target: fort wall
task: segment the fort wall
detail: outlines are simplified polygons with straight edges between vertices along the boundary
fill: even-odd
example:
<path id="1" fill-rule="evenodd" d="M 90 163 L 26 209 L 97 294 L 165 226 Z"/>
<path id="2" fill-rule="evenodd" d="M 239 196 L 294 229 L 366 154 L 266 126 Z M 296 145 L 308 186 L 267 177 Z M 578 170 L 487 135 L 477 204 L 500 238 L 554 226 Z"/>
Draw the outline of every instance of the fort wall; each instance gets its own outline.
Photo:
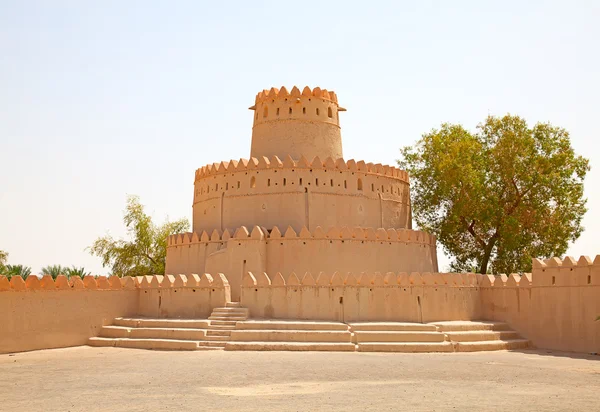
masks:
<path id="1" fill-rule="evenodd" d="M 532 274 L 521 276 L 514 274 L 508 276 L 485 276 L 481 285 L 482 314 L 484 319 L 504 321 L 510 324 L 512 328 L 528 338 L 539 348 L 588 353 L 600 353 L 600 321 L 594 321 L 600 314 L 600 255 L 594 261 L 584 256 L 577 261 L 569 256 L 564 259 L 553 258 L 545 261 L 534 259 Z"/>
<path id="2" fill-rule="evenodd" d="M 0 353 L 5 353 L 85 345 L 90 337 L 97 336 L 102 326 L 110 325 L 115 317 L 138 315 L 160 317 L 194 317 L 207 318 L 214 307 L 221 307 L 230 300 L 228 284 L 223 275 L 183 276 L 148 276 L 135 278 L 99 277 L 95 279 L 90 276 L 83 279 L 60 276 L 55 280 L 47 274 L 41 279 L 31 275 L 25 281 L 20 277 L 12 277 L 10 281 L 4 276 L 0 276 L 0 313 L 4 314 L 0 327 Z"/>
<path id="3" fill-rule="evenodd" d="M 304 226 L 298 233 L 290 226 L 283 232 L 276 226 L 271 231 L 256 226 L 250 231 L 242 225 L 233 235 L 227 230 L 221 234 L 215 230 L 210 236 L 205 231 L 201 235 L 188 233 L 168 237 L 166 273 L 224 273 L 230 282 L 232 300 L 238 300 L 243 274 L 249 271 L 273 273 L 280 271 L 287 274 L 295 270 L 299 273 L 325 271 L 332 273 L 336 271 L 347 272 L 378 271 L 385 273 L 401 267 L 409 271 L 434 272 L 438 271 L 435 238 L 423 232 L 404 229 L 387 229 L 333 227 L 326 231 L 319 227 L 311 232 Z"/>
<path id="4" fill-rule="evenodd" d="M 288 157 L 282 161 L 277 157 L 224 162 L 201 168 L 196 173 L 193 209 L 193 231 L 197 232 L 228 229 L 232 231 L 241 226 L 285 227 L 292 226 L 297 232 L 304 226 L 312 230 L 317 227 L 346 226 L 397 228 L 411 228 L 409 185 L 407 173 L 392 167 L 338 159 L 327 158 L 323 161 L 317 157 L 310 162 L 303 157 L 297 162 Z"/>

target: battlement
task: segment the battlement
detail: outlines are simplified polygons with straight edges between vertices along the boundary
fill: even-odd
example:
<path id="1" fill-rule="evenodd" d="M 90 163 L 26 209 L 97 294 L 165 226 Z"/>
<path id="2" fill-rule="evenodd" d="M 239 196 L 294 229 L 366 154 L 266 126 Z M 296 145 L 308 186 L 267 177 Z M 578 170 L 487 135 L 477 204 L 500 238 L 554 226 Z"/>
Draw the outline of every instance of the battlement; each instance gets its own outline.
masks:
<path id="1" fill-rule="evenodd" d="M 337 94 L 333 91 L 330 91 L 316 87 L 312 90 L 306 85 L 301 92 L 297 86 L 294 85 L 290 93 L 284 85 L 279 89 L 273 87 L 269 90 L 265 89 L 257 94 L 255 100 L 255 104 L 266 101 L 272 101 L 278 99 L 312 98 L 313 97 L 318 98 L 338 104 Z"/>
<path id="2" fill-rule="evenodd" d="M 233 234 L 227 229 L 221 231 L 216 229 L 210 234 L 205 231 L 201 233 L 189 232 L 168 236 L 167 247 L 172 247 L 199 243 L 220 242 L 246 240 L 289 240 L 326 239 L 340 241 L 378 241 L 412 243 L 416 243 L 435 247 L 436 241 L 435 236 L 422 231 L 403 229 L 366 228 L 332 227 L 326 230 L 318 226 L 312 231 L 304 227 L 297 233 L 290 225 L 283 231 L 275 226 L 270 231 L 263 227 L 255 226 L 249 230 L 246 226 L 240 226 Z"/>
<path id="3" fill-rule="evenodd" d="M 398 179 L 409 184 L 409 177 L 407 172 L 396 167 L 386 165 L 370 163 L 366 163 L 362 160 L 358 161 L 351 159 L 346 161 L 342 158 L 333 159 L 332 157 L 328 157 L 322 160 L 319 156 L 315 156 L 310 162 L 303 154 L 297 161 L 288 155 L 282 159 L 275 155 L 269 158 L 262 156 L 255 158 L 224 161 L 207 165 L 197 169 L 195 173 L 195 181 L 208 177 L 212 177 L 218 175 L 224 175 L 229 173 L 244 172 L 259 170 L 276 169 L 294 169 L 327 170 L 343 172 L 347 171 L 355 173 L 378 175 Z"/>

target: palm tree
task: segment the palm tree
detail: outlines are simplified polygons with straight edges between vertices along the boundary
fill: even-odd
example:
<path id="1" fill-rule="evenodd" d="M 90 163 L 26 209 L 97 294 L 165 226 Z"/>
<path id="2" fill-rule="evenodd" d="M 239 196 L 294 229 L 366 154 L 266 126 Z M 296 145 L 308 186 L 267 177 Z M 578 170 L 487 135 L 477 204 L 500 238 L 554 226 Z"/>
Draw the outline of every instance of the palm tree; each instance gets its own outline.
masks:
<path id="1" fill-rule="evenodd" d="M 68 278 L 75 276 L 79 277 L 83 279 L 86 276 L 91 274 L 90 272 L 86 272 L 84 267 L 82 267 L 78 268 L 74 266 L 71 268 L 64 268 L 64 271 Z"/>
<path id="2" fill-rule="evenodd" d="M 66 268 L 65 268 L 60 265 L 50 265 L 50 266 L 43 267 L 41 271 L 42 275 L 51 275 L 53 279 L 56 279 L 59 274 L 63 274 Z"/>
<path id="3" fill-rule="evenodd" d="M 6 265 L 6 275 L 9 280 L 14 276 L 19 276 L 21 277 L 25 280 L 31 273 L 31 268 L 23 265 Z"/>

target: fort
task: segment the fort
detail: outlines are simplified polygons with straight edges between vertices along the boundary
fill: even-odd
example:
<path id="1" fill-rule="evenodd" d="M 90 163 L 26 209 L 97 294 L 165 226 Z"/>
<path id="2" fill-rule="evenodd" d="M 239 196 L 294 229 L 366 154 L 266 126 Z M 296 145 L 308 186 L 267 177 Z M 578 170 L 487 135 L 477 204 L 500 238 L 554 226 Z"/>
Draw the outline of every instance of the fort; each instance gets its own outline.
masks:
<path id="1" fill-rule="evenodd" d="M 197 169 L 194 182 L 192 232 L 169 236 L 165 276 L 59 278 L 0 278 L 0 311 L 8 315 L 0 326 L 0 353 L 84 345 L 183 350 L 213 349 L 420 352 L 454 352 L 525 348 L 530 347 L 588 353 L 600 353 L 600 322 L 594 322 L 600 311 L 600 257 L 534 259 L 532 273 L 493 276 L 468 273 L 439 273 L 434 236 L 412 228 L 409 176 L 396 167 L 343 159 L 340 119 L 341 108 L 335 93 L 318 88 L 262 90 L 255 98 L 250 158 L 216 163 Z"/>

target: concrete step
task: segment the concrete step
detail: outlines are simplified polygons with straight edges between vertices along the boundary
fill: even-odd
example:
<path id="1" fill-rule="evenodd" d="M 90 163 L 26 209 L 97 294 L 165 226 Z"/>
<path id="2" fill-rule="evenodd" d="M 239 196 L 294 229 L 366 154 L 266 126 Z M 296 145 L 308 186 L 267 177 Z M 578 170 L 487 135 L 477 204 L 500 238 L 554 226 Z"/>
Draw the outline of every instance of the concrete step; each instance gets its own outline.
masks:
<path id="1" fill-rule="evenodd" d="M 212 313 L 215 314 L 235 314 L 246 315 L 246 317 L 249 313 L 249 310 L 246 308 L 235 308 L 223 307 L 221 308 L 214 308 Z"/>
<path id="2" fill-rule="evenodd" d="M 439 331 L 444 332 L 475 331 L 487 330 L 500 331 L 505 331 L 510 330 L 509 326 L 505 322 L 482 321 L 448 321 L 444 322 L 436 322 L 432 323 L 432 324 L 437 326 Z"/>
<path id="3" fill-rule="evenodd" d="M 190 340 L 202 340 L 206 335 L 206 329 L 176 328 L 132 328 L 117 326 L 104 326 L 100 332 L 100 337 L 113 338 L 118 338 L 163 339 Z"/>
<path id="4" fill-rule="evenodd" d="M 197 349 L 198 350 L 221 350 L 225 349 L 223 347 L 207 346 L 199 345 Z"/>
<path id="5" fill-rule="evenodd" d="M 355 342 L 359 343 L 368 342 L 443 342 L 446 340 L 444 334 L 439 332 L 423 331 L 356 331 L 354 334 Z"/>
<path id="6" fill-rule="evenodd" d="M 219 336 L 220 337 L 229 337 L 231 333 L 231 331 L 229 330 L 210 330 L 210 329 L 206 331 L 206 336 L 208 337 L 210 336 L 215 337 Z"/>
<path id="7" fill-rule="evenodd" d="M 241 306 L 240 302 L 227 302 L 226 305 L 227 308 L 240 308 Z"/>
<path id="8" fill-rule="evenodd" d="M 230 340 L 230 337 L 228 336 L 216 336 L 208 335 L 203 337 L 203 340 L 210 341 L 226 341 Z"/>
<path id="9" fill-rule="evenodd" d="M 148 318 L 130 318 L 120 317 L 114 319 L 113 323 L 115 326 L 134 327 L 168 328 L 181 328 L 206 329 L 209 325 L 209 321 L 206 319 L 170 319 Z"/>
<path id="10" fill-rule="evenodd" d="M 445 333 L 451 341 L 456 342 L 468 342 L 485 341 L 506 340 L 510 340 L 519 339 L 520 337 L 518 333 L 514 331 L 504 331 L 482 330 L 476 330 L 474 331 L 446 332 Z"/>
<path id="11" fill-rule="evenodd" d="M 438 328 L 434 325 L 428 324 L 401 322 L 357 322 L 349 324 L 352 331 L 413 331 L 436 332 Z"/>
<path id="12" fill-rule="evenodd" d="M 237 321 L 233 320 L 210 320 L 210 323 L 211 327 L 214 326 L 231 326 L 235 328 L 236 324 Z"/>
<path id="13" fill-rule="evenodd" d="M 279 320 L 247 320 L 245 321 L 238 321 L 236 325 L 236 329 L 249 330 L 326 330 L 331 331 L 335 330 L 340 331 L 348 331 L 349 329 L 348 325 L 340 322 L 312 321 Z"/>
<path id="14" fill-rule="evenodd" d="M 461 342 L 455 343 L 455 350 L 458 352 L 491 351 L 500 350 L 506 350 L 525 349 L 529 347 L 530 343 L 527 339 L 510 339 L 508 340 L 480 341 L 478 342 Z"/>
<path id="15" fill-rule="evenodd" d="M 216 331 L 222 331 L 226 330 L 228 331 L 235 330 L 237 326 L 233 325 L 219 325 L 211 324 L 207 329 L 207 330 Z"/>
<path id="16" fill-rule="evenodd" d="M 166 339 L 140 339 L 118 338 L 113 338 L 93 337 L 88 340 L 88 345 L 92 346 L 133 348 L 144 349 L 171 350 L 198 350 L 198 341 Z"/>
<path id="17" fill-rule="evenodd" d="M 228 342 L 225 346 L 225 350 L 267 351 L 348 351 L 352 352 L 356 349 L 354 343 L 335 343 L 313 342 Z"/>
<path id="18" fill-rule="evenodd" d="M 407 353 L 424 352 L 453 352 L 453 345 L 449 342 L 406 342 L 402 343 L 394 342 L 374 342 L 370 343 L 358 343 L 358 352 L 403 352 Z"/>
<path id="19" fill-rule="evenodd" d="M 348 343 L 352 342 L 352 334 L 348 331 L 300 330 L 231 330 L 230 341 L 259 342 L 311 342 L 315 343 L 320 342 L 344 342 Z"/>
<path id="20" fill-rule="evenodd" d="M 227 342 L 221 341 L 203 340 L 204 341 L 199 341 L 198 344 L 200 346 L 213 347 L 217 347 L 224 348 Z"/>
<path id="21" fill-rule="evenodd" d="M 212 321 L 243 321 L 247 320 L 247 316 L 235 316 L 231 315 L 227 316 L 215 316 L 213 313 L 208 319 Z"/>

